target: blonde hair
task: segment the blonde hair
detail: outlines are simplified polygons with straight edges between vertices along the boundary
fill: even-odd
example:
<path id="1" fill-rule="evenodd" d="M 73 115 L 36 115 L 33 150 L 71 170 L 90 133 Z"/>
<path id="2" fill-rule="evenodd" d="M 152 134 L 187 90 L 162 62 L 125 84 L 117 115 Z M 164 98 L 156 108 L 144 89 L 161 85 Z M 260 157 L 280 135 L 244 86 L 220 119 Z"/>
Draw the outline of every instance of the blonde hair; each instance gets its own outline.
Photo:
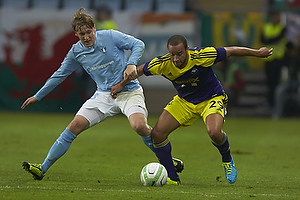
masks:
<path id="1" fill-rule="evenodd" d="M 88 14 L 83 12 L 84 8 L 82 6 L 74 15 L 72 21 L 72 27 L 75 32 L 79 31 L 81 28 L 81 27 L 85 26 L 89 28 L 94 28 L 95 26 L 92 16 Z"/>

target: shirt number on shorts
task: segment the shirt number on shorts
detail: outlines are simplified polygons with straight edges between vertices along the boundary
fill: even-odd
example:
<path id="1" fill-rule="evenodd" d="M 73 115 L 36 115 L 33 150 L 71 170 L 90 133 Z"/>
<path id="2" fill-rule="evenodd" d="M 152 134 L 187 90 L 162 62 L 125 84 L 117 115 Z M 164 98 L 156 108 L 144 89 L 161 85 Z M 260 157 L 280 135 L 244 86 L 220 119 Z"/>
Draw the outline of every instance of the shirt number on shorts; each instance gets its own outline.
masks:
<path id="1" fill-rule="evenodd" d="M 223 107 L 223 105 L 221 101 L 214 101 L 214 100 L 210 102 L 211 104 L 209 108 L 214 108 L 218 106 L 219 106 L 220 109 L 224 108 Z"/>

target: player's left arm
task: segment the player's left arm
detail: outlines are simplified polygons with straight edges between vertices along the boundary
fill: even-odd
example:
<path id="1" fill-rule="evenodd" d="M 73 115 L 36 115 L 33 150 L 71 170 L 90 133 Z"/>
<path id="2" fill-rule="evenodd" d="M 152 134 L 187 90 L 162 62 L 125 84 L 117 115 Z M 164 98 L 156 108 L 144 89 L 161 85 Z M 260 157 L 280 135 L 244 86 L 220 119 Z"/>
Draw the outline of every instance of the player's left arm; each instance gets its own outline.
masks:
<path id="1" fill-rule="evenodd" d="M 224 47 L 226 51 L 226 57 L 233 56 L 252 56 L 259 57 L 263 58 L 268 57 L 272 55 L 273 48 L 269 49 L 265 47 L 261 47 L 260 49 L 254 49 L 246 47 L 243 47 L 234 46 L 230 47 Z"/>
<path id="2" fill-rule="evenodd" d="M 121 91 L 122 91 L 123 87 L 132 80 L 133 80 L 143 75 L 144 74 L 143 69 L 143 68 L 145 64 L 143 64 L 137 67 L 136 68 L 136 75 L 127 76 L 123 76 L 125 77 L 118 83 L 111 88 L 111 93 L 110 93 L 113 99 L 114 97 L 114 100 L 117 96 L 117 93 Z"/>
<path id="3" fill-rule="evenodd" d="M 137 74 L 136 65 L 130 64 L 129 64 L 125 70 L 123 74 L 124 79 L 130 78 L 128 79 L 135 80 L 133 79 L 137 78 Z"/>

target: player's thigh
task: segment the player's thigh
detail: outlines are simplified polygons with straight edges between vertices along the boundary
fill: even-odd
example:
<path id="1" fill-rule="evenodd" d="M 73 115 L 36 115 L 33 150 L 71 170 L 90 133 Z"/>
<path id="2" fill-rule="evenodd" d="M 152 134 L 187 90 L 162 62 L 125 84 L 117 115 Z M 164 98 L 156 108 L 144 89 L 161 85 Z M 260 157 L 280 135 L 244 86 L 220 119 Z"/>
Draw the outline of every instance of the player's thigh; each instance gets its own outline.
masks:
<path id="1" fill-rule="evenodd" d="M 81 107 L 79 111 L 77 112 L 76 116 L 80 116 L 84 117 L 88 122 L 90 128 L 91 127 L 103 121 L 107 118 L 103 113 L 96 108 L 93 108 Z"/>
<path id="2" fill-rule="evenodd" d="M 160 116 L 154 128 L 157 131 L 161 133 L 166 134 L 170 133 L 180 126 L 180 123 L 166 110 L 164 110 Z"/>
<path id="3" fill-rule="evenodd" d="M 206 126 L 207 132 L 210 137 L 214 142 L 219 143 L 221 142 L 223 138 L 223 134 L 222 130 L 223 122 L 224 121 L 222 116 L 219 114 L 211 114 L 207 116 L 206 122 Z"/>
<path id="4" fill-rule="evenodd" d="M 144 97 L 142 89 L 136 89 L 138 90 L 123 93 L 119 94 L 117 98 L 117 104 L 120 109 L 124 115 L 126 115 L 129 121 L 131 126 L 135 132 L 142 136 L 146 136 L 150 135 L 151 130 L 147 124 L 147 120 L 148 112 L 145 104 Z"/>
<path id="5" fill-rule="evenodd" d="M 173 117 L 174 118 L 178 121 L 182 128 L 183 127 L 184 127 L 192 125 L 193 123 L 199 119 L 200 115 L 200 114 L 197 113 L 200 112 L 194 104 L 188 102 L 181 98 L 176 95 L 171 102 L 169 102 L 167 106 L 164 109 L 170 113 Z"/>
<path id="6" fill-rule="evenodd" d="M 226 110 L 226 106 L 227 96 L 225 95 L 222 95 L 215 97 L 206 101 L 201 103 L 203 108 L 202 118 L 206 125 L 207 121 L 207 117 L 212 114 L 218 114 L 222 117 L 223 121 L 227 111 Z"/>
<path id="7" fill-rule="evenodd" d="M 142 90 L 140 89 L 134 91 L 123 93 L 125 94 L 119 94 L 117 98 L 117 103 L 119 106 L 123 114 L 127 116 L 129 118 L 132 114 L 139 113 L 143 114 L 146 119 L 148 115 L 147 107 L 146 109 L 146 107 L 144 95 Z"/>
<path id="8" fill-rule="evenodd" d="M 96 91 L 94 95 L 83 104 L 79 110 L 76 115 L 78 115 L 82 116 L 88 120 L 90 127 L 95 125 L 105 120 L 110 117 L 120 113 L 120 109 L 115 105 L 113 101 L 110 101 L 111 97 L 109 92 L 102 92 Z"/>

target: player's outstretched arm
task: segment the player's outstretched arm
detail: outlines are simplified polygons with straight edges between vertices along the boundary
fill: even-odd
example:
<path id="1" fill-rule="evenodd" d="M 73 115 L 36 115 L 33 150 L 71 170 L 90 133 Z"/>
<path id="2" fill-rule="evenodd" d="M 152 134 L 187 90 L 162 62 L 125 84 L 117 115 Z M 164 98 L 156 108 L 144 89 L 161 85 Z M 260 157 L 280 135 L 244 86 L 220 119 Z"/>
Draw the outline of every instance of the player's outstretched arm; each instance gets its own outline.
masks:
<path id="1" fill-rule="evenodd" d="M 24 109 L 28 106 L 34 103 L 38 102 L 38 100 L 32 96 L 28 98 L 27 98 L 23 104 L 22 103 L 21 109 Z"/>
<path id="2" fill-rule="evenodd" d="M 269 49 L 265 47 L 261 47 L 260 49 L 254 49 L 245 47 L 241 47 L 233 46 L 231 47 L 224 47 L 226 51 L 227 57 L 232 56 L 252 56 L 264 58 L 271 56 L 272 54 L 273 48 Z"/>
<path id="3" fill-rule="evenodd" d="M 112 87 L 111 89 L 111 93 L 110 93 L 113 99 L 114 97 L 114 100 L 117 96 L 117 93 L 121 91 L 126 84 L 130 82 L 130 81 L 135 79 L 138 78 L 138 77 L 143 75 L 143 70 L 144 64 L 139 66 L 136 69 L 136 74 L 134 75 L 128 75 L 124 77 L 122 81 L 121 81 L 117 84 Z"/>

